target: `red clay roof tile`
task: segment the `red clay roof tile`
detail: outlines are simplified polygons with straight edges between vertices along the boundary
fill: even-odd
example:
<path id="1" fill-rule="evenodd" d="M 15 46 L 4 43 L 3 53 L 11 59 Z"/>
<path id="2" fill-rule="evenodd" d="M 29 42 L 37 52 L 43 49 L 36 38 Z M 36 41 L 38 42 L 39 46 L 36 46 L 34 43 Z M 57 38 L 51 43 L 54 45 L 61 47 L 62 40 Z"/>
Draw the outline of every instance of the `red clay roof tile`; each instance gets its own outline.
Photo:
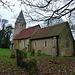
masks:
<path id="1" fill-rule="evenodd" d="M 14 40 L 21 39 L 29 38 L 33 33 L 39 25 L 36 26 L 22 30 L 21 32 L 14 37 Z"/>

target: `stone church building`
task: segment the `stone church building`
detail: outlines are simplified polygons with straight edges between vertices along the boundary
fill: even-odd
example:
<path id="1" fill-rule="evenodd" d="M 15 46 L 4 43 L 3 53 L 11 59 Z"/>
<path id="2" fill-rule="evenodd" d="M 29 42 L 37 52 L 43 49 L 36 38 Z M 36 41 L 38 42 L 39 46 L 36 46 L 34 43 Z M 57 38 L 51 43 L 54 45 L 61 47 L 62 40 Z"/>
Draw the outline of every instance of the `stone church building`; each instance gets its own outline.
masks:
<path id="1" fill-rule="evenodd" d="M 21 50 L 25 48 L 28 50 L 26 51 L 31 51 L 33 49 L 36 51 L 34 52 L 38 52 L 38 50 L 41 50 L 41 52 L 49 55 L 56 56 L 60 56 L 58 55 L 63 56 L 73 56 L 74 52 L 75 52 L 74 49 L 74 40 L 69 26 L 68 22 L 65 22 L 51 26 L 43 28 L 39 28 L 41 27 L 38 25 L 28 28 L 26 28 L 26 24 L 22 11 L 21 11 L 15 23 L 14 35 L 13 39 L 11 43 L 11 49 L 21 49 Z"/>

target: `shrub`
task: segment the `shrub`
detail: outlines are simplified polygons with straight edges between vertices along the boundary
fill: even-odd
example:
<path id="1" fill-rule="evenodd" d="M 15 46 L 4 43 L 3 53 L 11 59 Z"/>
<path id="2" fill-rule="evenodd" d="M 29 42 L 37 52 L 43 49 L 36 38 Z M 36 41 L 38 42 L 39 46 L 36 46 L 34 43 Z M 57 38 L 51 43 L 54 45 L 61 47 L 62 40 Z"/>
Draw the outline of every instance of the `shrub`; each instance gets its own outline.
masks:
<path id="1" fill-rule="evenodd" d="M 23 68 L 25 68 L 30 75 L 31 75 L 37 71 L 37 60 L 35 59 L 31 59 L 23 61 Z"/>
<path id="2" fill-rule="evenodd" d="M 38 50 L 37 55 L 40 56 L 41 56 L 41 50 Z"/>
<path id="3" fill-rule="evenodd" d="M 31 56 L 34 56 L 35 54 L 35 50 L 33 48 L 31 51 Z"/>
<path id="4" fill-rule="evenodd" d="M 30 75 L 31 75 L 37 71 L 37 60 L 35 59 L 23 59 L 22 53 L 23 55 L 23 53 L 24 52 L 18 49 L 16 49 L 17 61 L 17 65 L 18 67 L 25 68 L 29 74 Z M 33 53 L 34 53 L 34 52 L 33 51 Z"/>
<path id="5" fill-rule="evenodd" d="M 15 58 L 15 54 L 13 54 L 9 57 L 11 58 Z"/>
<path id="6" fill-rule="evenodd" d="M 59 64 L 55 61 L 52 63 L 57 64 Z"/>
<path id="7" fill-rule="evenodd" d="M 53 62 L 53 60 L 49 60 L 49 63 L 52 64 L 58 64 L 55 59 Z"/>

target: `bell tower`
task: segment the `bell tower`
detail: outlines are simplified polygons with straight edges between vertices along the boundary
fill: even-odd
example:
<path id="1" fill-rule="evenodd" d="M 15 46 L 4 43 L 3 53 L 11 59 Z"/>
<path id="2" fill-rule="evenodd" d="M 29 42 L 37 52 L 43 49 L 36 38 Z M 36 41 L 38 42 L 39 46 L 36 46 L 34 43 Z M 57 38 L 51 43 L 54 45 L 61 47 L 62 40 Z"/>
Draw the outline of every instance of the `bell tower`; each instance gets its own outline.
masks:
<path id="1" fill-rule="evenodd" d="M 15 23 L 14 33 L 14 37 L 20 32 L 24 29 L 26 28 L 26 22 L 23 15 L 23 12 L 21 11 Z"/>

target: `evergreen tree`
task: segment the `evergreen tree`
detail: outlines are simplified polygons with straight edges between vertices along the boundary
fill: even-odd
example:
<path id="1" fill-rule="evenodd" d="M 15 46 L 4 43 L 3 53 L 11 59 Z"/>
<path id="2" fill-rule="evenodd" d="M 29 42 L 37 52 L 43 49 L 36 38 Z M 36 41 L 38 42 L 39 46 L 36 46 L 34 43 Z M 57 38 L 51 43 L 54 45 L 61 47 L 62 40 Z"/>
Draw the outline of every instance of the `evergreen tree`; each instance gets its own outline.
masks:
<path id="1" fill-rule="evenodd" d="M 3 18 L 1 25 L 2 23 L 2 30 L 0 30 L 0 48 L 9 48 L 10 46 L 10 38 L 12 31 L 13 27 L 12 29 L 12 26 L 6 26 L 8 27 L 5 26 L 8 21 L 4 19 Z"/>

